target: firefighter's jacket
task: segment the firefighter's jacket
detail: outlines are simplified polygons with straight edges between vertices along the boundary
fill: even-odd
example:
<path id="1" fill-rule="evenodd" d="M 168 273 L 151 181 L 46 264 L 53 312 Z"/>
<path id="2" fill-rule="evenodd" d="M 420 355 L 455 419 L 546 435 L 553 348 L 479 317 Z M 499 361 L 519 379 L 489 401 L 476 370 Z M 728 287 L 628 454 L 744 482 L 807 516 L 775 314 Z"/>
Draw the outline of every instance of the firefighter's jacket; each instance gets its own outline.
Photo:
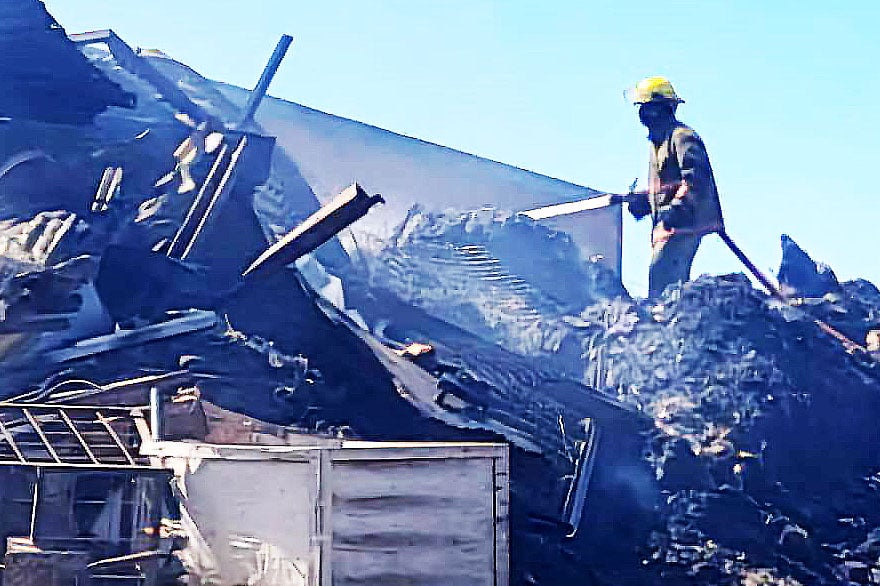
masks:
<path id="1" fill-rule="evenodd" d="M 702 235 L 723 230 L 723 221 L 719 198 L 710 162 L 703 142 L 694 130 L 679 122 L 659 145 L 651 144 L 649 176 L 649 198 L 654 226 L 653 240 L 655 244 L 664 241 L 673 233 Z M 683 215 L 692 221 L 673 229 L 658 222 L 658 214 L 669 206 L 684 206 L 688 208 Z"/>

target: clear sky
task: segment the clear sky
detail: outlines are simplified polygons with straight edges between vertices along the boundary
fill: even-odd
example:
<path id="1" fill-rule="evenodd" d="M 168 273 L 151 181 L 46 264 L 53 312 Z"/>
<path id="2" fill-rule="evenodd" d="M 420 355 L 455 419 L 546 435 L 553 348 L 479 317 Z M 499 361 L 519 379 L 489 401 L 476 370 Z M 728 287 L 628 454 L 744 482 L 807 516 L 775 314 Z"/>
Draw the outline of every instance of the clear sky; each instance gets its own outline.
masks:
<path id="1" fill-rule="evenodd" d="M 70 33 L 111 27 L 131 45 L 160 49 L 211 78 L 251 88 L 281 33 L 294 35 L 294 44 L 269 93 L 301 104 L 601 190 L 623 191 L 637 175 L 645 185 L 648 145 L 634 109 L 623 100 L 622 91 L 646 75 L 667 75 L 687 102 L 679 110 L 680 118 L 698 131 L 706 142 L 720 189 L 729 232 L 760 267 L 776 272 L 780 256 L 779 235 L 787 232 L 816 259 L 830 264 L 841 279 L 864 277 L 880 285 L 880 207 L 878 201 L 880 62 L 880 3 L 875 0 L 728 0 L 598 1 L 424 0 L 46 0 L 47 7 Z M 624 280 L 634 293 L 646 293 L 649 225 L 626 219 L 624 227 Z M 693 272 L 714 274 L 743 270 L 714 235 L 701 246 Z"/>

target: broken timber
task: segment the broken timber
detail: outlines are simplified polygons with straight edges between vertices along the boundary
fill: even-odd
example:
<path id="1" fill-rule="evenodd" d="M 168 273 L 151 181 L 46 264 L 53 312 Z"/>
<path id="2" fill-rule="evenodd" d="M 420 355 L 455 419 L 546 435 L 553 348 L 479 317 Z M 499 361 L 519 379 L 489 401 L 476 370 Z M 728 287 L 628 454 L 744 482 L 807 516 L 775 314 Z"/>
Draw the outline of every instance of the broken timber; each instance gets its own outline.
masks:
<path id="1" fill-rule="evenodd" d="M 144 344 L 153 341 L 167 338 L 190 332 L 211 328 L 216 324 L 217 316 L 213 311 L 194 310 L 181 317 L 164 322 L 132 330 L 123 330 L 110 334 L 80 341 L 72 346 L 52 351 L 47 354 L 47 359 L 54 362 L 64 362 L 87 356 L 121 348 Z"/>
<path id="2" fill-rule="evenodd" d="M 239 141 L 234 151 L 230 154 L 227 145 L 222 146 L 206 178 L 192 204 L 182 224 L 172 240 L 167 253 L 168 257 L 184 260 L 188 257 L 212 214 L 217 212 L 226 194 L 230 191 L 237 164 L 247 144 L 247 137 L 243 136 Z M 211 191 L 210 197 L 205 196 Z"/>
<path id="3" fill-rule="evenodd" d="M 364 216 L 374 204 L 385 202 L 381 195 L 369 196 L 356 182 L 342 192 L 264 252 L 243 272 L 242 276 L 246 277 L 255 272 L 280 268 L 290 264 L 327 241 L 339 232 Z"/>
<path id="4" fill-rule="evenodd" d="M 103 173 L 91 207 L 92 213 L 104 213 L 108 211 L 111 200 L 117 195 L 120 188 L 124 170 L 120 167 L 107 167 Z"/>
<path id="5" fill-rule="evenodd" d="M 281 37 L 260 78 L 257 85 L 251 94 L 242 119 L 238 126 L 238 130 L 246 130 L 249 125 L 253 122 L 254 114 L 265 96 L 269 86 L 288 50 L 293 40 L 291 36 L 286 34 Z"/>

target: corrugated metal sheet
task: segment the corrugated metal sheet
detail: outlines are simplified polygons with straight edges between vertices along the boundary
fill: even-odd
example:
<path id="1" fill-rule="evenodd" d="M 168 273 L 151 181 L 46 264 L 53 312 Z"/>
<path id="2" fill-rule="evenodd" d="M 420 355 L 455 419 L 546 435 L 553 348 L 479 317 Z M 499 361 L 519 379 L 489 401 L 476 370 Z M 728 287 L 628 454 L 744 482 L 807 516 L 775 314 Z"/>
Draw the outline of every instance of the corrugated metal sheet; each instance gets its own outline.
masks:
<path id="1" fill-rule="evenodd" d="M 359 246 L 369 246 L 372 240 L 388 238 L 415 203 L 430 212 L 450 208 L 469 210 L 487 205 L 507 210 L 520 211 L 551 204 L 576 200 L 600 193 L 589 188 L 316 110 L 291 102 L 266 96 L 254 118 L 262 132 L 276 137 L 279 150 L 274 160 L 274 184 L 257 195 L 256 207 L 262 218 L 271 217 L 271 223 L 288 223 L 282 231 L 287 231 L 353 182 L 358 182 L 370 193 L 381 193 L 387 200 L 380 213 L 369 214 L 352 227 Z M 231 125 L 236 125 L 251 95 L 249 90 L 207 80 L 185 65 L 165 57 L 144 56 L 144 60 L 169 79 L 211 115 Z M 601 257 L 612 270 L 620 271 L 622 218 L 619 206 L 543 222 L 569 233 L 585 257 Z M 273 191 L 284 190 L 283 198 Z"/>

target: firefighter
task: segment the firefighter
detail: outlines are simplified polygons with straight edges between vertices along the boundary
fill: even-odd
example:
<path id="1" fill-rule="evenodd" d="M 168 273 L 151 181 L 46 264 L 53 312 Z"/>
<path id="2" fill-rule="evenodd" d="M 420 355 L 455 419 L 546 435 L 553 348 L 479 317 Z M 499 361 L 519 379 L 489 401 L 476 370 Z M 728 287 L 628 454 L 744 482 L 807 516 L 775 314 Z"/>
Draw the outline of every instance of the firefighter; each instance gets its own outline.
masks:
<path id="1" fill-rule="evenodd" d="M 697 133 L 676 118 L 677 106 L 684 102 L 676 93 L 671 83 L 663 77 L 650 77 L 640 82 L 633 91 L 633 103 L 639 107 L 639 117 L 642 124 L 647 127 L 650 146 L 649 187 L 629 203 L 629 211 L 638 220 L 650 214 L 653 223 L 652 238 L 652 255 L 649 273 L 649 297 L 658 297 L 668 285 L 689 280 L 692 262 L 703 235 L 724 230 L 719 199 L 713 174 L 705 147 Z"/>

